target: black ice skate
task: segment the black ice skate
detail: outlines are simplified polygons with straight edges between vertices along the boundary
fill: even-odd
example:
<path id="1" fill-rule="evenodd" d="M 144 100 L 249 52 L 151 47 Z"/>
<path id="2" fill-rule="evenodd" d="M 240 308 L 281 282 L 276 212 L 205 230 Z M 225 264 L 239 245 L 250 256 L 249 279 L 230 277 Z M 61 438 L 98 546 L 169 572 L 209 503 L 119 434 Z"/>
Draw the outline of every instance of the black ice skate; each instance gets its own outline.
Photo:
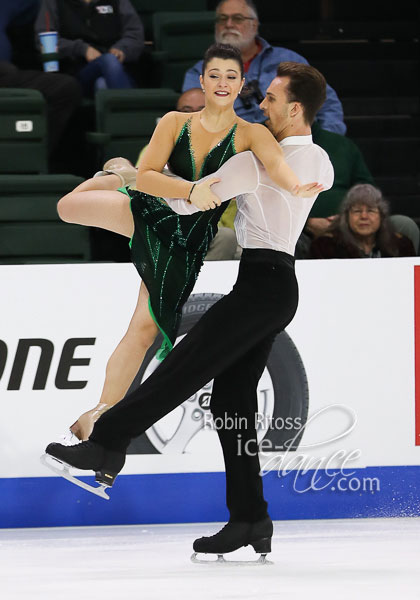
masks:
<path id="1" fill-rule="evenodd" d="M 271 550 L 271 540 L 273 532 L 273 525 L 269 516 L 264 519 L 255 523 L 241 522 L 229 522 L 215 535 L 208 537 L 202 537 L 194 541 L 193 546 L 194 552 L 191 558 L 192 562 L 197 563 L 220 563 L 246 565 L 265 564 L 273 564 L 265 558 Z M 222 555 L 226 553 L 232 552 L 246 545 L 251 545 L 257 553 L 261 554 L 259 559 L 255 561 L 226 561 Z M 215 561 L 202 560 L 197 558 L 198 553 L 218 554 Z"/>
<path id="2" fill-rule="evenodd" d="M 46 452 L 41 458 L 42 463 L 59 475 L 78 486 L 103 498 L 108 500 L 109 498 L 105 491 L 107 488 L 112 486 L 116 477 L 123 467 L 125 462 L 125 454 L 123 453 L 110 451 L 95 443 L 90 441 L 86 441 L 72 446 L 68 446 L 57 443 L 52 443 L 47 446 Z M 91 470 L 95 471 L 95 478 L 99 486 L 95 487 L 88 484 L 80 480 L 70 473 L 70 467 L 86 470 Z"/>

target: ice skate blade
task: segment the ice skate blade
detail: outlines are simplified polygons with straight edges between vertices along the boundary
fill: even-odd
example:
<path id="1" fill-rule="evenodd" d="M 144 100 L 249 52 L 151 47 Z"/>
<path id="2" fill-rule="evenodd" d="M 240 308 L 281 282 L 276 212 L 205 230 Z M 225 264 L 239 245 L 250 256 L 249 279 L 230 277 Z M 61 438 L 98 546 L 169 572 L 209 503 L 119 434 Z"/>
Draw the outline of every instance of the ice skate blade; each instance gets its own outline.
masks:
<path id="1" fill-rule="evenodd" d="M 262 554 L 258 559 L 253 561 L 251 560 L 226 560 L 222 554 L 217 554 L 217 559 L 211 560 L 197 558 L 198 553 L 194 552 L 191 557 L 191 561 L 196 564 L 222 565 L 237 566 L 245 566 L 268 565 L 273 565 L 274 563 L 266 558 L 267 554 Z"/>
<path id="2" fill-rule="evenodd" d="M 90 485 L 78 479 L 69 472 L 71 466 L 48 454 L 45 454 L 40 457 L 40 462 L 54 472 L 65 479 L 83 489 L 106 500 L 110 499 L 105 490 L 110 486 L 104 484 L 100 484 L 96 487 Z M 61 466 L 61 468 L 55 465 L 54 462 Z"/>

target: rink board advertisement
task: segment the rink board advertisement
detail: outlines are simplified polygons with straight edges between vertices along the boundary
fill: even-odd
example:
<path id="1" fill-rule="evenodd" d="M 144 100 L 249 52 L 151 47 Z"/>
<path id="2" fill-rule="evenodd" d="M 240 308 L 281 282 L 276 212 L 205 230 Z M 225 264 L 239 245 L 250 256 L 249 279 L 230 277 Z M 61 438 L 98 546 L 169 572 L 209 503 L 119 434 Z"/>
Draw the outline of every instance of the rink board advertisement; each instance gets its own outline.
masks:
<path id="1" fill-rule="evenodd" d="M 420 515 L 420 259 L 408 259 L 301 261 L 296 264 L 300 293 L 299 309 L 291 325 L 277 338 L 259 385 L 257 425 L 265 493 L 272 519 L 341 518 Z M 132 264 L 66 265 L 0 266 L 2 284 L 0 346 L 0 527 L 222 521 L 227 518 L 223 461 L 214 421 L 209 410 L 211 382 L 131 444 L 125 467 L 110 492 L 110 501 L 102 500 L 54 475 L 38 461 L 48 442 L 58 440 L 81 413 L 95 405 L 100 397 L 107 360 L 126 329 L 137 300 L 139 280 Z M 237 275 L 238 262 L 206 263 L 185 309 L 180 335 L 185 335 L 205 311 L 232 287 Z M 139 385 L 159 364 L 150 352 L 133 385 Z M 238 434 L 238 451 L 248 452 Z"/>

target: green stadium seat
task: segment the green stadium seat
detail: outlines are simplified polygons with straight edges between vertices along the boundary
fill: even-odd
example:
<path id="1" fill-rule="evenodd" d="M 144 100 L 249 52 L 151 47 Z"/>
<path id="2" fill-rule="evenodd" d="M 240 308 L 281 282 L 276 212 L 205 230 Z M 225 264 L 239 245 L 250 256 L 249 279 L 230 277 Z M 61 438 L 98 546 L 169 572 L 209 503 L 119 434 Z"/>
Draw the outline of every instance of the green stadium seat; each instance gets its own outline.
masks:
<path id="1" fill-rule="evenodd" d="M 154 57 L 162 64 L 162 85 L 180 91 L 186 70 L 187 70 L 203 57 L 205 51 L 214 41 L 214 11 L 202 11 L 200 12 L 162 12 L 153 14 L 153 24 L 155 47 Z"/>
<path id="2" fill-rule="evenodd" d="M 149 0 L 131 0 L 132 4 L 141 17 L 145 30 L 145 39 L 149 40 L 153 39 L 153 23 L 152 25 L 153 14 L 157 12 L 168 11 L 178 12 L 193 11 L 205 11 L 207 8 L 207 0 L 184 0 L 181 2 L 175 2 L 172 0 L 155 0 L 152 2 Z"/>
<path id="3" fill-rule="evenodd" d="M 88 141 L 97 145 L 101 151 L 98 164 L 116 156 L 122 156 L 135 163 L 142 148 L 148 143 L 156 125 L 158 119 L 171 110 L 175 109 L 178 96 L 173 90 L 162 88 L 154 89 L 115 90 L 101 90 L 97 92 L 95 101 L 96 109 L 96 132 L 88 134 Z"/>
<path id="4" fill-rule="evenodd" d="M 36 90 L 28 89 L 0 88 L 0 173 L 46 173 L 48 169 L 47 164 L 47 133 L 45 100 L 40 92 Z"/>
<path id="5" fill-rule="evenodd" d="M 91 259 L 90 233 L 88 228 L 61 222 L 57 213 L 56 206 L 59 199 L 83 181 L 80 177 L 70 175 L 5 175 L 0 175 L 0 264 L 83 262 Z"/>

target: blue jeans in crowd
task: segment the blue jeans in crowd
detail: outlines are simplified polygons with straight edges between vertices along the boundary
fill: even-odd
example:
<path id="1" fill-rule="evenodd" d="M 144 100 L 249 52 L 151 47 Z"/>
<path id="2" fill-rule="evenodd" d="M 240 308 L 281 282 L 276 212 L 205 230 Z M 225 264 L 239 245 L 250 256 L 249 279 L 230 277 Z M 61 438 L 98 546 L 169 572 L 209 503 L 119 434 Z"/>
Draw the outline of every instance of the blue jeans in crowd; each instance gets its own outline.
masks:
<path id="1" fill-rule="evenodd" d="M 92 96 L 95 90 L 95 85 L 97 80 L 104 81 L 105 85 L 99 86 L 114 89 L 125 89 L 134 87 L 134 83 L 131 78 L 126 72 L 124 67 L 114 55 L 106 53 L 85 65 L 76 75 L 82 86 L 85 95 Z"/>

